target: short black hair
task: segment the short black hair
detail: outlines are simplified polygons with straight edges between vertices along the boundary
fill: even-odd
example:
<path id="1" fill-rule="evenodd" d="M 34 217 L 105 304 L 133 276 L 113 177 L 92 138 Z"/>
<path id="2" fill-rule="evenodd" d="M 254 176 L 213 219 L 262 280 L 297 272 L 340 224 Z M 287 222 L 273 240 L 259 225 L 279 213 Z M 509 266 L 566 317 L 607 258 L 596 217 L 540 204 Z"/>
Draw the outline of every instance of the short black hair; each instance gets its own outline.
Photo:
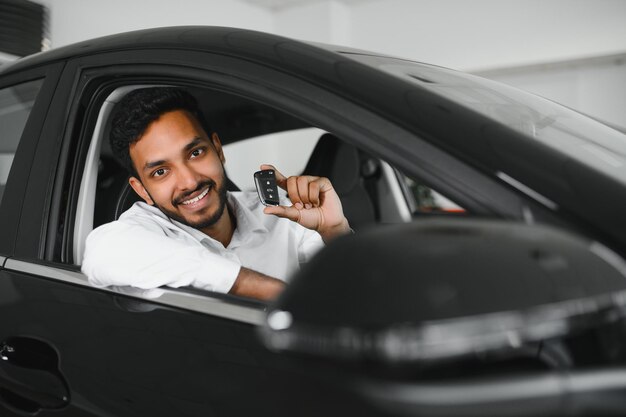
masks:
<path id="1" fill-rule="evenodd" d="M 182 88 L 174 87 L 151 87 L 136 89 L 125 95 L 117 105 L 112 119 L 109 139 L 112 150 L 118 161 L 128 170 L 129 174 L 138 177 L 136 170 L 132 162 L 129 151 L 130 145 L 138 141 L 145 132 L 151 123 L 157 120 L 164 114 L 171 111 L 180 110 L 186 110 L 195 117 L 208 135 L 212 132 L 205 120 L 195 98 Z"/>

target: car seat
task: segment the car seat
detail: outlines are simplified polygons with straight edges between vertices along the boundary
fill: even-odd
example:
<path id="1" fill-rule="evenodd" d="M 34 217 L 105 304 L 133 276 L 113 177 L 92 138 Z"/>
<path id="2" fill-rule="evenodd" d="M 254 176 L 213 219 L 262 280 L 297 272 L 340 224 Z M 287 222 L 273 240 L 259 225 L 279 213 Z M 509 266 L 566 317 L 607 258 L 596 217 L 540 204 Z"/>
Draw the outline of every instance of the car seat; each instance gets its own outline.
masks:
<path id="1" fill-rule="evenodd" d="M 329 178 L 341 200 L 345 215 L 354 231 L 379 221 L 377 201 L 376 182 L 380 175 L 380 162 L 373 157 L 331 134 L 327 133 L 321 136 L 311 155 L 303 173 L 307 175 L 321 176 Z"/>

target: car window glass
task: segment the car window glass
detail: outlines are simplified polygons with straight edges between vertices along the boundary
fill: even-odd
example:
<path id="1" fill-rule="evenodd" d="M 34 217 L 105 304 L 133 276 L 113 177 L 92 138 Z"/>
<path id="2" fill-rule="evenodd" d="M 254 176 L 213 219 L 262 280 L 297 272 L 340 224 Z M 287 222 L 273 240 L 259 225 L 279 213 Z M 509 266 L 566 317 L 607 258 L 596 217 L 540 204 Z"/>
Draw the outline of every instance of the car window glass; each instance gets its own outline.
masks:
<path id="1" fill-rule="evenodd" d="M 351 58 L 402 78 L 473 110 L 544 144 L 550 146 L 553 150 L 622 182 L 626 181 L 626 136 L 621 132 L 563 106 L 543 98 L 497 82 L 468 74 L 439 67 L 399 59 L 358 54 L 348 54 Z"/>
<path id="2" fill-rule="evenodd" d="M 43 80 L 33 81 L 6 88 L 0 90 L 0 203 L 2 200 L 5 187 L 8 179 L 14 156 L 27 120 Z"/>

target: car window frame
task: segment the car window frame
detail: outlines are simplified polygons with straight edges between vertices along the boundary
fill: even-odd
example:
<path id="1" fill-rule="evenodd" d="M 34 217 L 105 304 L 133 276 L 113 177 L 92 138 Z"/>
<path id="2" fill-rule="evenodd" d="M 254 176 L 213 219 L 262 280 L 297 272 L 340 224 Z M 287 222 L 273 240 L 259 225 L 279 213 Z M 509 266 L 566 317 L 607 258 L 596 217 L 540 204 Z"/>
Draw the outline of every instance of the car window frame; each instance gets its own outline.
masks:
<path id="1" fill-rule="evenodd" d="M 10 67 L 7 72 L 0 75 L 0 89 L 9 88 L 13 86 L 37 80 L 42 80 L 42 84 L 38 92 L 32 109 L 29 114 L 18 144 L 0 208 L 0 228 L 3 234 L 3 238 L 0 242 L 0 254 L 7 258 L 15 255 L 18 237 L 22 233 L 23 219 L 29 216 L 29 208 L 26 204 L 27 189 L 33 176 L 33 168 L 36 162 L 36 153 L 41 135 L 44 130 L 44 122 L 49 112 L 50 106 L 62 69 L 62 64 L 57 63 L 11 73 Z"/>
<path id="2" fill-rule="evenodd" d="M 100 105 L 98 105 L 98 112 L 93 114 L 91 118 L 96 120 L 95 124 L 99 123 L 98 122 Z M 176 84 L 176 81 L 170 80 L 162 81 L 156 84 Z M 178 83 L 187 83 L 191 82 L 187 79 L 183 80 L 178 80 Z M 146 82 L 136 82 L 129 85 L 138 84 L 136 85 L 146 84 Z M 212 86 L 206 86 L 202 85 L 201 87 L 210 89 L 216 87 Z M 408 220 L 405 216 L 411 214 L 407 212 L 403 217 Z M 386 164 L 385 164 L 386 168 L 393 169 Z M 81 162 L 84 163 L 84 159 L 81 158 Z M 79 264 L 74 260 L 73 264 Z M 285 109 L 280 109 L 283 111 L 288 111 Z M 399 195 L 402 193 L 398 192 L 397 194 Z M 86 145 L 84 146 L 87 148 L 89 147 Z M 76 220 L 76 217 L 74 216 L 74 220 Z M 197 87 L 200 87 L 199 83 Z M 76 198 L 80 198 L 80 194 L 79 196 Z M 396 175 L 391 175 L 394 177 Z M 76 222 L 74 221 L 74 225 Z M 76 235 L 76 233 L 73 234 Z M 220 88 L 215 88 L 218 89 Z M 108 98 L 108 93 L 107 96 Z"/>
<path id="3" fill-rule="evenodd" d="M 411 146 L 418 140 L 416 151 L 421 153 L 418 161 L 426 161 L 433 156 L 436 161 L 443 160 L 452 167 L 451 172 L 427 172 L 441 187 L 436 187 L 444 193 L 449 184 L 442 180 L 447 176 L 453 185 L 451 189 L 466 189 L 454 179 L 459 170 L 464 174 L 460 178 L 471 178 L 487 191 L 509 194 L 499 213 L 491 207 L 478 207 L 485 213 L 514 217 L 519 215 L 519 201 L 516 195 L 482 173 L 418 138 L 415 134 L 390 123 L 384 117 L 310 81 L 244 59 L 224 56 L 208 52 L 152 49 L 146 50 L 111 52 L 75 58 L 67 62 L 55 101 L 59 107 L 55 113 L 60 144 L 53 140 L 38 149 L 36 157 L 47 157 L 49 170 L 45 175 L 51 179 L 48 184 L 29 187 L 29 196 L 43 201 L 45 208 L 41 221 L 31 225 L 31 229 L 39 228 L 39 232 L 21 236 L 23 253 L 11 264 L 17 265 L 25 258 L 31 262 L 19 264 L 21 268 L 30 268 L 55 279 L 63 280 L 99 291 L 116 291 L 92 287 L 80 272 L 77 264 L 67 262 L 72 257 L 58 258 L 57 247 L 66 252 L 73 251 L 70 242 L 58 238 L 57 232 L 60 224 L 73 225 L 80 178 L 76 173 L 83 172 L 85 158 L 101 104 L 112 89 L 129 84 L 156 84 L 197 85 L 247 97 L 259 101 L 304 120 L 312 125 L 331 131 L 353 144 L 386 160 L 396 156 L 394 167 L 420 178 L 423 170 L 411 157 L 398 150 L 404 142 Z M 209 292 L 205 297 L 220 300 L 229 308 L 237 306 L 257 312 L 266 308 L 263 302 L 250 307 L 251 301 Z M 216 312 L 187 305 L 179 299 L 174 302 L 158 300 L 154 302 L 211 314 Z M 399 142 L 390 143 L 386 138 L 390 135 Z M 331 108 L 341 108 L 343 112 L 333 112 Z M 73 236 L 73 230 L 67 230 L 66 236 Z M 63 209 L 63 199 L 70 203 Z M 145 298 L 127 293 L 131 297 Z"/>

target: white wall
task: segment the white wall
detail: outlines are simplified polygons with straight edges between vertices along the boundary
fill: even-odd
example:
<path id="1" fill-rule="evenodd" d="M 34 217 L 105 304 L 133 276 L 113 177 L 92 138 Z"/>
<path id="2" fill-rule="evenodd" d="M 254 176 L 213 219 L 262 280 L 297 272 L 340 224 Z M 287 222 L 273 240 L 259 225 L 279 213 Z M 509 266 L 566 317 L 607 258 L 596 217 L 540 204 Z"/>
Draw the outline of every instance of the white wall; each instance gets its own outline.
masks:
<path id="1" fill-rule="evenodd" d="M 278 34 L 299 39 L 343 45 L 352 45 L 352 8 L 347 4 L 337 0 L 327 0 L 323 1 L 313 1 L 298 6 L 274 11 L 274 32 Z"/>
<path id="2" fill-rule="evenodd" d="M 466 71 L 472 71 L 498 67 L 505 67 L 615 53 L 626 51 L 626 0 L 397 0 L 376 0 L 353 7 L 352 16 L 352 41 L 356 44 L 372 49 Z"/>
<path id="3" fill-rule="evenodd" d="M 334 0 L 311 0 L 295 3 L 293 7 L 270 9 L 255 5 L 253 0 L 36 0 L 48 7 L 50 12 L 49 32 L 53 47 L 102 35 L 149 27 L 197 24 L 240 27 L 272 32 L 301 39 L 342 44 L 406 57 L 466 71 L 475 71 L 626 52 L 626 0 Z"/>
<path id="4" fill-rule="evenodd" d="M 59 47 L 67 44 L 100 36 L 128 31 L 153 27 L 184 25 L 209 25 L 239 27 L 264 31 L 273 31 L 273 19 L 271 11 L 236 0 L 64 0 L 36 0 L 49 8 L 49 32 L 52 47 Z"/>

